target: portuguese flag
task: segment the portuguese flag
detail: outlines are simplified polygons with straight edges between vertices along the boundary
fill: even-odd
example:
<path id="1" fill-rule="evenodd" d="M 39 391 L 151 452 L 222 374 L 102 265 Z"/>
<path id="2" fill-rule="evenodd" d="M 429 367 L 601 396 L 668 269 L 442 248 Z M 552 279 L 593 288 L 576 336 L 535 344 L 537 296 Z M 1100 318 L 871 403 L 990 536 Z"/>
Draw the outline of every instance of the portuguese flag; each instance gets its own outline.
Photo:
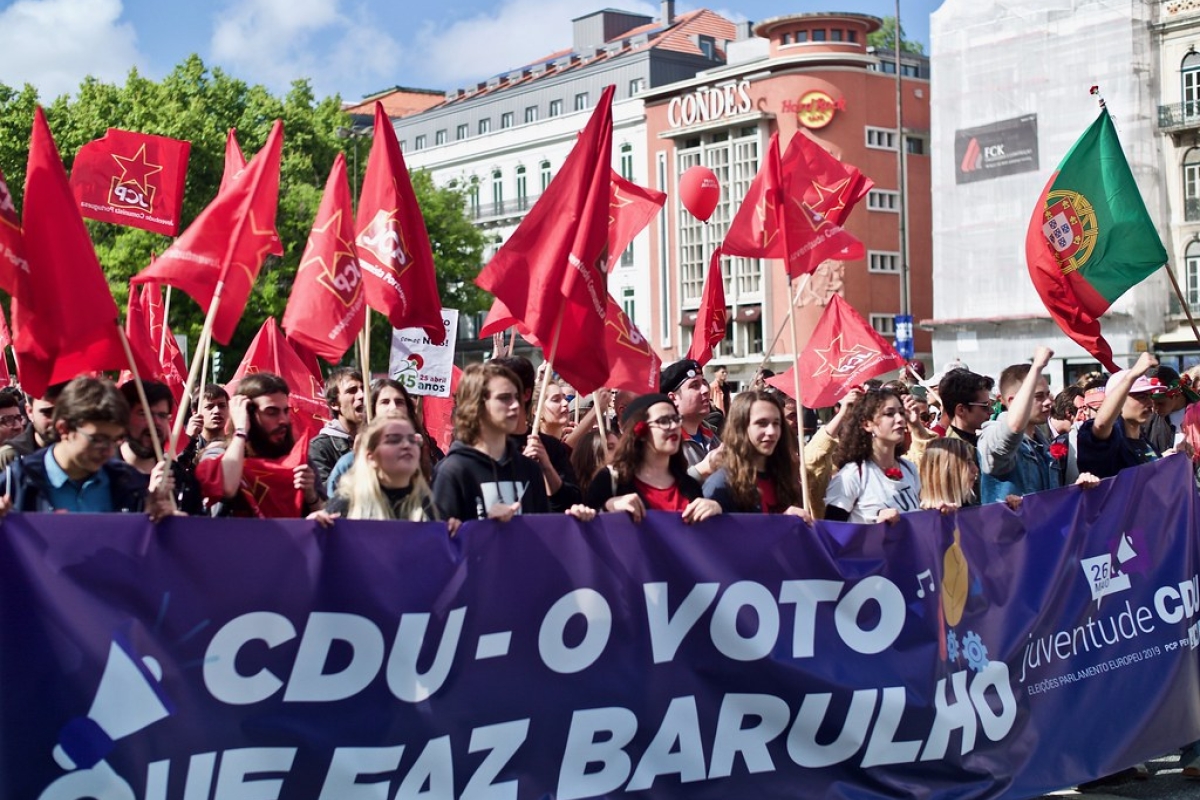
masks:
<path id="1" fill-rule="evenodd" d="M 1026 237 L 1026 256 L 1031 279 L 1052 318 L 1069 337 L 1078 343 L 1111 371 L 1116 371 L 1111 349 L 1100 333 L 1099 318 L 1122 294 L 1168 262 L 1166 252 L 1139 192 L 1106 108 L 1066 155 L 1044 189 L 1033 212 Z"/>

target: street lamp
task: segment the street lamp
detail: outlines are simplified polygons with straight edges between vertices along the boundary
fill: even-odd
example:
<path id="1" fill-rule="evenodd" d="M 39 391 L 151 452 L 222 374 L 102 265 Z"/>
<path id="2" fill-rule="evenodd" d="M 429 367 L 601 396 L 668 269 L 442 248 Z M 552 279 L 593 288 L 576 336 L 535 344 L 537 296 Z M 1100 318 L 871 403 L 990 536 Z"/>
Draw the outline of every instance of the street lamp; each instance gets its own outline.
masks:
<path id="1" fill-rule="evenodd" d="M 353 158 L 352 183 L 353 189 L 352 202 L 357 210 L 358 194 L 358 165 L 359 141 L 365 138 L 369 139 L 373 137 L 373 127 L 364 125 L 354 125 L 350 127 L 339 126 L 335 134 L 342 139 L 352 139 L 354 144 L 353 151 Z"/>

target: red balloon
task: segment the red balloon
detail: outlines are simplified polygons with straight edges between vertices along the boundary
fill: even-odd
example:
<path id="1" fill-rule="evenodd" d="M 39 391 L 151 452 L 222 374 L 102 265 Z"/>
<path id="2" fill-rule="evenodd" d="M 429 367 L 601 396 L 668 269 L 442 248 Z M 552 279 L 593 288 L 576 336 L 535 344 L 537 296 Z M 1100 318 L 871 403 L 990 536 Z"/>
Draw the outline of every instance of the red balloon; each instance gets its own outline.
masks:
<path id="1" fill-rule="evenodd" d="M 680 198 L 684 206 L 691 214 L 702 222 L 706 222 L 712 214 L 720 198 L 720 186 L 714 173 L 707 167 L 696 165 L 685 171 L 680 178 L 679 187 Z"/>

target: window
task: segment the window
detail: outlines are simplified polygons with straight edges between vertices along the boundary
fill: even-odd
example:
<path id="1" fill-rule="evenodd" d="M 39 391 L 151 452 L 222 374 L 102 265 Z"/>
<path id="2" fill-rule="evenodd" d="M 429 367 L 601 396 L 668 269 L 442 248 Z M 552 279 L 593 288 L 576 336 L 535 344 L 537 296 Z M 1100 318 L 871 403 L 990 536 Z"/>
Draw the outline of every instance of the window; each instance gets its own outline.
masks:
<path id="1" fill-rule="evenodd" d="M 927 151 L 924 138 L 917 136 L 907 136 L 906 134 L 905 139 L 906 152 L 911 155 L 925 155 Z"/>
<path id="2" fill-rule="evenodd" d="M 809 35 L 808 31 L 796 31 L 795 34 L 795 43 L 805 43 L 809 40 Z"/>
<path id="3" fill-rule="evenodd" d="M 468 138 L 469 134 L 469 124 L 459 124 L 456 129 L 456 140 L 460 141 Z"/>
<path id="4" fill-rule="evenodd" d="M 843 41 L 843 30 L 839 29 L 831 29 L 829 33 L 830 33 L 830 40 L 835 42 L 839 42 Z"/>
<path id="5" fill-rule="evenodd" d="M 468 201 L 471 217 L 477 219 L 481 215 L 480 202 L 480 191 L 478 179 L 472 178 L 471 184 L 468 193 Z"/>
<path id="6" fill-rule="evenodd" d="M 552 179 L 551 163 L 547 160 L 543 160 L 540 165 L 541 191 L 544 193 L 548 187 Z"/>
<path id="7" fill-rule="evenodd" d="M 878 333 L 887 338 L 894 337 L 895 331 L 895 315 L 889 314 L 869 314 L 871 327 Z"/>
<path id="8" fill-rule="evenodd" d="M 1185 289 L 1186 297 L 1190 309 L 1194 311 L 1200 308 L 1200 243 L 1194 240 L 1188 244 L 1185 254 L 1186 285 Z"/>
<path id="9" fill-rule="evenodd" d="M 1184 57 L 1181 64 L 1181 97 L 1183 108 L 1184 119 L 1193 119 L 1200 116 L 1200 53 L 1189 51 Z"/>
<path id="10" fill-rule="evenodd" d="M 504 112 L 501 116 L 501 120 L 500 125 L 501 129 L 505 129 L 512 128 L 514 124 L 514 112 Z"/>
<path id="11" fill-rule="evenodd" d="M 636 300 L 636 293 L 634 287 L 623 287 L 622 292 L 622 309 L 632 322 L 635 318 Z"/>
<path id="12" fill-rule="evenodd" d="M 895 191 L 873 189 L 868 193 L 867 200 L 867 210 L 897 212 L 899 207 L 899 193 Z"/>
<path id="13" fill-rule="evenodd" d="M 623 252 L 622 252 L 619 263 L 621 267 L 631 267 L 634 263 L 634 246 L 632 241 Z"/>
<path id="14" fill-rule="evenodd" d="M 781 37 L 781 44 L 786 45 L 790 44 L 792 40 L 792 34 L 789 32 L 784 32 Z"/>
<path id="15" fill-rule="evenodd" d="M 868 266 L 869 272 L 876 273 L 898 273 L 900 260 L 899 253 L 895 252 L 890 252 L 868 251 Z"/>
<path id="16" fill-rule="evenodd" d="M 1191 222 L 1200 221 L 1200 148 L 1193 147 L 1186 152 L 1183 159 L 1184 216 L 1185 221 Z"/>
<path id="17" fill-rule="evenodd" d="M 490 132 L 491 128 L 491 123 L 490 118 L 484 118 L 479 120 L 478 127 L 479 134 L 482 135 Z"/>
<path id="18" fill-rule="evenodd" d="M 826 41 L 826 31 L 822 29 L 811 31 L 812 39 L 813 42 L 822 42 Z"/>
<path id="19" fill-rule="evenodd" d="M 581 93 L 577 93 L 574 98 L 574 110 L 579 111 L 586 110 L 589 106 L 589 96 L 587 92 L 583 92 Z"/>
<path id="20" fill-rule="evenodd" d="M 620 166 L 619 173 L 627 180 L 633 181 L 633 149 L 631 144 L 626 143 L 621 145 L 619 152 L 620 154 Z"/>
<path id="21" fill-rule="evenodd" d="M 853 30 L 846 30 L 847 42 L 856 43 L 857 41 L 857 31 Z"/>
<path id="22" fill-rule="evenodd" d="M 871 127 L 866 127 L 866 146 L 872 148 L 881 149 L 896 150 L 897 135 L 895 130 Z"/>
<path id="23" fill-rule="evenodd" d="M 402 152 L 406 152 L 408 148 L 407 147 L 407 140 L 401 139 L 398 144 L 399 144 L 399 148 Z"/>
<path id="24" fill-rule="evenodd" d="M 715 41 L 712 36 L 700 36 L 698 40 L 698 45 L 704 58 L 710 60 L 715 60 L 716 56 Z"/>
<path id="25" fill-rule="evenodd" d="M 561 99 L 550 100 L 549 107 L 548 117 L 555 117 L 560 116 L 563 112 L 563 100 Z"/>
<path id="26" fill-rule="evenodd" d="M 646 86 L 645 78 L 639 78 L 630 79 L 629 86 L 629 95 L 633 96 L 645 90 Z"/>
<path id="27" fill-rule="evenodd" d="M 535 122 L 538 120 L 538 106 L 529 106 L 525 108 L 524 115 L 524 122 L 527 124 Z"/>
<path id="28" fill-rule="evenodd" d="M 499 168 L 495 168 L 492 173 L 492 190 L 493 214 L 498 215 L 503 214 L 503 183 L 502 172 Z"/>
<path id="29" fill-rule="evenodd" d="M 442 145 L 446 144 L 447 140 L 447 129 L 441 129 L 435 132 L 435 145 Z"/>
<path id="30" fill-rule="evenodd" d="M 526 171 L 525 166 L 521 165 L 516 168 L 516 180 L 517 206 L 519 210 L 527 210 L 529 206 L 528 201 Z"/>

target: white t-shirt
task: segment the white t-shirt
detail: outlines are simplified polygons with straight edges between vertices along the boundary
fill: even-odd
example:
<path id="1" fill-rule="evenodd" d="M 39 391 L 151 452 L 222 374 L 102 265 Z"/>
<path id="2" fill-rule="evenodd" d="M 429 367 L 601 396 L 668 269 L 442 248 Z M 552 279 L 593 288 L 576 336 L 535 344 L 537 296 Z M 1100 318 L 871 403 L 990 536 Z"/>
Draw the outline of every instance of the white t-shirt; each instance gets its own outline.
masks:
<path id="1" fill-rule="evenodd" d="M 893 480 L 887 477 L 881 468 L 872 461 L 846 464 L 830 481 L 825 497 L 826 506 L 836 506 L 850 513 L 849 521 L 859 523 L 874 523 L 879 513 L 886 508 L 894 508 L 903 513 L 919 510 L 920 483 L 916 468 L 912 463 L 904 459 L 897 459 L 903 476 L 900 480 Z"/>

